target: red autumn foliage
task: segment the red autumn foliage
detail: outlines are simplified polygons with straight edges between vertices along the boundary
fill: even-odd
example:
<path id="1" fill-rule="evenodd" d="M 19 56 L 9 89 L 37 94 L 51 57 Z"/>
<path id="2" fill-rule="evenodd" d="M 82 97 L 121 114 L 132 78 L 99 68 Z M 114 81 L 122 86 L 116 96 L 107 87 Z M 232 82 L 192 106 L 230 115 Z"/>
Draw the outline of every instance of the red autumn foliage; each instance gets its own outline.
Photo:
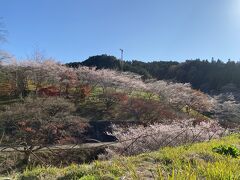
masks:
<path id="1" fill-rule="evenodd" d="M 124 103 L 128 101 L 128 96 L 126 94 L 122 93 L 116 93 L 118 92 L 110 94 L 112 95 L 112 96 L 116 101 Z"/>
<path id="2" fill-rule="evenodd" d="M 107 110 L 113 106 L 115 104 L 124 104 L 128 101 L 128 97 L 127 95 L 123 93 L 116 92 L 110 93 L 112 92 L 107 92 L 105 93 L 100 95 L 99 97 L 105 105 Z"/>
<path id="3" fill-rule="evenodd" d="M 9 129 L 6 133 L 12 137 L 16 138 L 16 142 L 25 142 L 29 145 L 47 145 L 54 144 L 81 143 L 85 137 L 84 134 L 89 125 L 87 122 L 83 122 L 76 119 L 77 120 L 73 120 L 70 122 L 51 122 L 45 123 L 38 121 L 34 121 L 24 120 L 20 121 L 15 125 L 11 123 L 8 125 L 8 129 Z"/>
<path id="4" fill-rule="evenodd" d="M 90 85 L 81 85 L 80 88 L 80 95 L 81 99 L 84 99 L 90 95 L 92 88 Z"/>
<path id="5" fill-rule="evenodd" d="M 14 85 L 8 82 L 0 82 L 0 96 L 10 96 L 12 93 L 13 95 L 13 93 L 16 89 Z"/>
<path id="6" fill-rule="evenodd" d="M 45 88 L 41 88 L 38 90 L 38 94 L 41 96 L 48 96 L 51 97 L 49 96 L 55 97 L 56 96 L 60 96 L 60 92 L 58 88 L 54 86 L 50 86 Z"/>
<path id="7" fill-rule="evenodd" d="M 55 143 L 59 144 L 76 143 L 80 143 L 83 139 L 83 134 L 88 127 L 88 123 L 82 122 L 80 122 L 76 120 L 76 121 L 62 123 L 56 122 L 52 122 L 45 126 L 44 129 L 47 133 L 48 134 L 48 138 L 46 139 L 50 144 Z"/>
<path id="8" fill-rule="evenodd" d="M 167 106 L 156 101 L 152 100 L 148 100 L 137 98 L 130 98 L 126 103 L 122 104 L 122 111 L 125 116 L 129 116 L 134 118 L 136 120 L 147 123 L 158 122 L 165 121 L 166 119 L 173 120 L 177 118 L 177 116 L 174 111 Z"/>

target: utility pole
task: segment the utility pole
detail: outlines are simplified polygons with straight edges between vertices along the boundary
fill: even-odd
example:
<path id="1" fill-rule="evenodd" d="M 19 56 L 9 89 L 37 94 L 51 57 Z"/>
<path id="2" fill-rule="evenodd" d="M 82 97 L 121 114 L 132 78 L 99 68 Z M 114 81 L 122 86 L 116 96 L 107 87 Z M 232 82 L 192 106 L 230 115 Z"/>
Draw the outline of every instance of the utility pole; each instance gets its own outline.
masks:
<path id="1" fill-rule="evenodd" d="M 123 54 L 124 50 L 122 49 L 120 49 L 121 53 L 121 59 L 123 62 Z"/>
<path id="2" fill-rule="evenodd" d="M 120 62 L 121 71 L 123 71 L 123 54 L 124 50 L 122 49 L 120 49 L 121 53 L 121 57 Z"/>

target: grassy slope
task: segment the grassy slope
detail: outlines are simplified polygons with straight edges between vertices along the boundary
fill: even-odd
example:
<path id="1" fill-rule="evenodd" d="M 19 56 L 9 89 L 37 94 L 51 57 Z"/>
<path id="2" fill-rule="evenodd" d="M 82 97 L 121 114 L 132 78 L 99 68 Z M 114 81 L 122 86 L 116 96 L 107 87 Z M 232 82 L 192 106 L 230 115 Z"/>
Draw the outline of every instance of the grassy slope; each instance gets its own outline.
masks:
<path id="1" fill-rule="evenodd" d="M 234 158 L 218 154 L 212 151 L 212 148 L 222 144 L 227 145 L 233 145 L 240 146 L 240 135 L 236 134 L 220 139 L 222 140 L 213 140 L 209 142 L 199 143 L 188 146 L 182 146 L 173 148 L 167 147 L 156 152 L 147 153 L 136 156 L 128 157 L 120 157 L 107 161 L 96 161 L 92 164 L 78 165 L 74 165 L 64 168 L 58 168 L 50 167 L 46 168 L 42 167 L 35 168 L 31 170 L 27 170 L 20 175 L 15 176 L 18 178 L 29 179 L 119 179 L 119 177 L 125 177 L 125 179 L 203 179 L 240 179 L 240 157 Z"/>

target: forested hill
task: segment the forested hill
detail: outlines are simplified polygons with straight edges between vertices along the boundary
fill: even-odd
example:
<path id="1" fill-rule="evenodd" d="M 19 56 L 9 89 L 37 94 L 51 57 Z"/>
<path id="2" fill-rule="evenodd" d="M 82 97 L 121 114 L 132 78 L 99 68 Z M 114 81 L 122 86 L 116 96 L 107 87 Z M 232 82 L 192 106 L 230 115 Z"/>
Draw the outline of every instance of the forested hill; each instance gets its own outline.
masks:
<path id="1" fill-rule="evenodd" d="M 93 56 L 82 62 L 74 62 L 66 64 L 71 67 L 78 67 L 79 65 L 90 66 L 95 66 L 100 69 L 103 68 L 116 69 L 118 70 L 129 71 L 143 75 L 144 79 L 152 78 L 156 78 L 160 80 L 169 80 L 184 83 L 192 83 L 193 88 L 201 90 L 208 93 L 231 92 L 236 92 L 240 87 L 240 62 L 229 61 L 225 63 L 219 60 L 216 61 L 212 60 L 213 61 L 204 60 L 202 61 L 198 59 L 194 60 L 187 60 L 181 63 L 173 61 L 162 61 L 144 62 L 135 60 L 131 61 L 126 61 L 122 62 L 113 56 L 103 55 L 96 55 L 98 56 Z"/>

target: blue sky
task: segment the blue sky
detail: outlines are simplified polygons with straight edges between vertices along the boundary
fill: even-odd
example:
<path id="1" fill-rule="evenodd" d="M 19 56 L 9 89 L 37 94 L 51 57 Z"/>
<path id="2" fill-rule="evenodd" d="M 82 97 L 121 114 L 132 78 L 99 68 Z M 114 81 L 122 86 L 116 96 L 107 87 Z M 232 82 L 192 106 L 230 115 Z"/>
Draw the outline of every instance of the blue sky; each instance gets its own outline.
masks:
<path id="1" fill-rule="evenodd" d="M 46 56 L 50 56 L 64 62 L 83 60 L 93 55 L 102 54 L 107 54 L 120 57 L 119 47 L 125 49 L 124 59 L 129 60 L 137 59 L 145 61 L 160 60 L 173 60 L 180 61 L 198 58 L 204 59 L 219 58 L 225 61 L 229 58 L 233 60 L 240 60 L 240 0 L 20 0 L 1 0 L 0 5 L 0 13 L 8 33 L 7 37 L 8 41 L 0 46 L 13 54 L 19 59 L 23 59 L 31 54 L 37 47 L 43 51 Z"/>

